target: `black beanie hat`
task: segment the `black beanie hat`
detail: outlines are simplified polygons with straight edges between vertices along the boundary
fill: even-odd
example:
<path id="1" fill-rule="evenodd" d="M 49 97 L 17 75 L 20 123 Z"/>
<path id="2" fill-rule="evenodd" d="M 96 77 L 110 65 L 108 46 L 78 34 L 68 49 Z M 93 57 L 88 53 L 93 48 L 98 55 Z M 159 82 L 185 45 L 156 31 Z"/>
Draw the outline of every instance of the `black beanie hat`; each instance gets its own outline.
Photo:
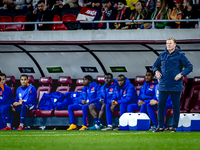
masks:
<path id="1" fill-rule="evenodd" d="M 120 2 L 124 4 L 124 5 L 128 5 L 127 4 L 126 0 L 118 0 L 118 2 Z"/>

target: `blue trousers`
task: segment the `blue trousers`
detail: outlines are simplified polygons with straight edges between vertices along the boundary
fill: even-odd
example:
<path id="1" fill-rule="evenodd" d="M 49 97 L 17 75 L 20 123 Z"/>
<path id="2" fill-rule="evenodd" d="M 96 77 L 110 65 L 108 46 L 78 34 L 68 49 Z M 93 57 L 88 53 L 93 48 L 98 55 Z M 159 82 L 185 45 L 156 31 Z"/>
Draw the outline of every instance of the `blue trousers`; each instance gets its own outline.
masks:
<path id="1" fill-rule="evenodd" d="M 129 104 L 127 108 L 127 112 L 132 113 L 134 113 L 134 111 L 139 110 L 140 110 L 140 113 L 146 113 L 147 109 L 147 105 L 149 104 L 144 103 L 146 104 L 144 104 L 140 107 L 139 108 L 138 104 Z"/>
<path id="2" fill-rule="evenodd" d="M 26 116 L 28 111 L 30 111 L 29 108 L 29 106 L 27 105 L 18 105 L 15 109 L 17 113 L 20 113 L 20 123 L 24 123 Z M 35 109 L 37 107 L 35 106 L 34 105 L 34 109 L 31 110 L 31 111 Z"/>
<path id="3" fill-rule="evenodd" d="M 111 108 L 111 104 L 106 104 L 106 113 L 107 125 L 112 125 L 112 113 L 110 109 Z M 128 104 L 124 104 L 126 103 L 118 105 L 115 107 L 115 110 L 120 110 L 120 116 L 124 113 L 126 112 L 126 107 L 127 109 Z"/>
<path id="4" fill-rule="evenodd" d="M 86 126 L 87 126 L 87 122 L 88 110 L 89 104 L 85 105 L 73 104 L 68 106 L 68 111 L 71 124 L 75 124 L 74 112 L 72 111 L 77 110 L 82 110 L 83 112 L 83 125 Z"/>
<path id="5" fill-rule="evenodd" d="M 93 103 L 96 107 L 98 111 L 100 111 L 102 106 L 100 103 Z"/>
<path id="6" fill-rule="evenodd" d="M 157 105 L 153 105 L 147 104 L 147 112 L 154 126 L 155 124 L 157 127 L 157 121 L 154 110 L 157 110 Z M 172 104 L 171 103 L 167 103 L 165 108 L 164 115 L 165 117 L 166 113 L 166 109 L 168 108 L 172 108 Z"/>
<path id="7" fill-rule="evenodd" d="M 171 95 L 171 98 L 173 106 L 173 118 L 172 125 L 173 123 L 172 127 L 177 129 L 179 120 L 180 114 L 180 93 L 182 92 L 171 92 L 159 91 L 158 109 L 158 124 L 159 128 L 163 128 L 164 124 L 164 115 L 166 104 L 169 94 Z"/>
<path id="8" fill-rule="evenodd" d="M 4 105 L 0 105 L 0 128 L 8 126 L 7 125 L 6 123 L 11 123 L 11 112 L 12 108 L 10 104 L 6 104 Z"/>

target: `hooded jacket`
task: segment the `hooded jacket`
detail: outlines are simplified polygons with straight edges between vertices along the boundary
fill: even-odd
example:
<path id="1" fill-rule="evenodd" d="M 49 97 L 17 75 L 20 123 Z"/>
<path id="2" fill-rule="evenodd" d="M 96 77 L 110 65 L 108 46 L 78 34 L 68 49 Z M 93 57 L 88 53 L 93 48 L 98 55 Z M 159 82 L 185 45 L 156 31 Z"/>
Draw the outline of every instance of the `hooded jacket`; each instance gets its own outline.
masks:
<path id="1" fill-rule="evenodd" d="M 129 82 L 131 81 L 127 78 L 126 77 L 125 85 L 122 87 L 116 86 L 115 89 L 112 100 L 109 101 L 110 105 L 114 99 L 116 102 L 117 100 L 118 104 L 120 104 L 127 103 L 125 104 L 136 103 L 137 101 L 137 95 L 134 85 Z"/>
<path id="2" fill-rule="evenodd" d="M 100 92 L 100 96 L 99 103 L 101 99 L 104 99 L 104 103 L 108 103 L 108 101 L 112 100 L 112 99 L 114 92 L 115 87 L 119 86 L 118 85 L 117 80 L 115 79 L 113 79 L 113 83 L 112 81 L 111 85 L 107 85 L 106 83 L 101 87 Z"/>
<path id="3" fill-rule="evenodd" d="M 154 73 L 157 69 L 162 75 L 162 76 L 159 83 L 159 91 L 171 91 L 182 92 L 183 89 L 182 84 L 182 78 L 177 81 L 174 79 L 176 76 L 178 74 L 182 72 L 183 77 L 184 76 L 186 76 L 193 70 L 193 66 L 186 57 L 184 53 L 180 52 L 182 51 L 176 47 L 175 51 L 170 54 L 166 48 L 165 51 L 161 53 L 160 54 L 160 55 L 155 62 L 153 66 L 153 69 Z M 185 69 L 182 68 L 185 67 Z"/>
<path id="4" fill-rule="evenodd" d="M 89 104 L 98 102 L 99 98 L 100 86 L 101 88 L 101 86 L 97 84 L 97 83 L 93 81 L 93 82 L 88 85 L 90 86 L 84 86 L 84 87 L 81 92 L 79 99 L 79 103 L 82 104 L 82 100 L 85 100 L 87 104 L 88 102 Z"/>

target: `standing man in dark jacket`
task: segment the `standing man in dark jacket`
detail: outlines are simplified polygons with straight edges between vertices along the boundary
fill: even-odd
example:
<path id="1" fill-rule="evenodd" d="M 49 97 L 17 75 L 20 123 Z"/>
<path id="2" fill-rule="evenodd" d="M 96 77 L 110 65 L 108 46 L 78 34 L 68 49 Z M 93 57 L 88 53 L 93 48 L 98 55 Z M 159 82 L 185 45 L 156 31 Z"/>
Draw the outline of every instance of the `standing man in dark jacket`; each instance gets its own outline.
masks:
<path id="1" fill-rule="evenodd" d="M 164 123 L 164 112 L 168 96 L 171 95 L 171 98 L 173 106 L 173 121 L 172 132 L 176 132 L 176 128 L 178 127 L 179 118 L 180 114 L 180 93 L 181 93 L 183 89 L 182 84 L 182 78 L 183 76 L 187 76 L 193 69 L 192 65 L 186 57 L 180 50 L 180 49 L 176 48 L 176 39 L 172 37 L 171 37 L 167 39 L 166 43 L 166 47 L 165 51 L 160 54 L 153 66 L 153 70 L 156 74 L 157 79 L 160 79 L 159 86 L 159 90 L 158 111 L 158 128 L 153 132 L 162 132 L 164 131 L 163 127 Z M 185 67 L 185 69 L 182 68 Z"/>
<path id="2" fill-rule="evenodd" d="M 34 11 L 30 14 L 26 16 L 26 21 L 41 22 L 41 24 L 39 24 L 37 25 L 39 30 L 48 30 L 51 25 L 52 24 L 42 24 L 42 20 L 43 21 L 53 21 L 53 17 L 52 13 L 48 10 L 46 5 L 45 5 L 44 1 L 40 0 L 39 2 L 38 0 L 37 7 L 37 8 L 33 10 Z M 26 25 L 25 28 L 25 30 L 34 30 L 34 25 Z"/>
<path id="3" fill-rule="evenodd" d="M 116 8 L 112 6 L 110 0 L 101 0 L 102 4 L 102 8 L 101 8 L 98 10 L 94 19 L 94 21 L 100 21 L 111 20 L 115 20 L 117 15 L 117 13 L 118 13 Z M 106 23 L 93 23 L 91 27 L 93 29 L 106 29 L 107 25 L 106 27 Z M 110 29 L 114 29 L 115 27 L 113 23 L 109 23 L 109 25 Z"/>

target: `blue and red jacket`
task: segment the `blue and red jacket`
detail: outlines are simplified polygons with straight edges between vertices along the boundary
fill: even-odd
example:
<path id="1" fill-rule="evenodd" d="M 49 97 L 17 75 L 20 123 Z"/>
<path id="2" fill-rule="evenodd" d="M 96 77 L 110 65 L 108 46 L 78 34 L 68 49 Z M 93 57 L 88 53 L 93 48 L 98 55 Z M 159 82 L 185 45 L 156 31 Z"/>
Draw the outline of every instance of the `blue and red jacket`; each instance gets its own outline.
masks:
<path id="1" fill-rule="evenodd" d="M 93 82 L 88 85 L 90 86 L 84 86 L 84 87 L 81 92 L 79 99 L 79 103 L 82 104 L 82 100 L 85 100 L 87 104 L 88 102 L 89 104 L 98 102 L 99 98 L 100 86 L 101 88 L 101 86 L 97 84 L 97 83 L 93 81 Z"/>
<path id="2" fill-rule="evenodd" d="M 101 87 L 100 92 L 100 97 L 99 102 L 100 104 L 100 100 L 103 99 L 104 99 L 104 103 L 108 103 L 108 101 L 113 100 L 112 97 L 113 99 L 114 90 L 116 86 L 118 86 L 117 80 L 115 79 L 113 79 L 113 83 L 112 81 L 111 85 L 107 85 L 106 83 Z"/>
<path id="3" fill-rule="evenodd" d="M 127 78 L 126 77 L 125 85 L 122 87 L 116 86 L 114 92 L 112 100 L 109 101 L 110 105 L 111 104 L 113 100 L 117 101 L 118 105 L 119 104 L 127 103 L 125 104 L 136 103 L 137 101 L 137 95 L 134 85 L 129 82 L 131 81 Z"/>
<path id="4" fill-rule="evenodd" d="M 16 95 L 16 97 L 15 102 L 19 102 L 20 98 L 21 99 L 23 100 L 22 105 L 28 105 L 30 107 L 36 106 L 37 104 L 37 93 L 36 89 L 33 85 L 29 84 L 28 83 L 26 87 L 21 86 L 17 88 Z"/>
<path id="5" fill-rule="evenodd" d="M 138 101 L 141 100 L 145 102 L 146 104 L 150 102 L 150 100 L 154 99 L 155 95 L 155 88 L 158 83 L 156 79 L 154 82 L 154 79 L 151 83 L 147 83 L 146 80 L 140 89 L 140 91 Z"/>
<path id="6" fill-rule="evenodd" d="M 0 105 L 4 105 L 7 104 L 12 105 L 14 101 L 14 98 L 11 90 L 9 86 L 1 84 L 0 87 Z"/>

